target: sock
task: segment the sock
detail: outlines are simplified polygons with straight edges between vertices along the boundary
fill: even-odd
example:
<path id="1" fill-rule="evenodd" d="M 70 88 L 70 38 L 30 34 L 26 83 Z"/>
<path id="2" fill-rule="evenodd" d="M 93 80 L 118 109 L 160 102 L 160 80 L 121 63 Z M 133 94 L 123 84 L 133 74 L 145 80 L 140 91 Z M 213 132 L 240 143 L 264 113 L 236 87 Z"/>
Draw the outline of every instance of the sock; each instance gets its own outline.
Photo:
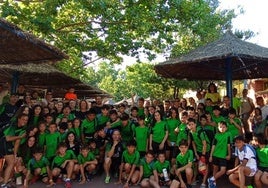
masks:
<path id="1" fill-rule="evenodd" d="M 71 178 L 66 178 L 65 182 L 66 180 L 66 182 L 71 180 L 69 179 Z"/>
<path id="2" fill-rule="evenodd" d="M 215 179 L 213 175 L 210 179 L 214 181 L 215 181 Z"/>

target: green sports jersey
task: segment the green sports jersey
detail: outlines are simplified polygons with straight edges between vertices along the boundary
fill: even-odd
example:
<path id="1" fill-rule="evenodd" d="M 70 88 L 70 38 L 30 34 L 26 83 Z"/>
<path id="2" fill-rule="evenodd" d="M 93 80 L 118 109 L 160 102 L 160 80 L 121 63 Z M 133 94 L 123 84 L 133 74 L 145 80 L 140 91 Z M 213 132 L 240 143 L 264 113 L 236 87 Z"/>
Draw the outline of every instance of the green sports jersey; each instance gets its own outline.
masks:
<path id="1" fill-rule="evenodd" d="M 259 148 L 259 146 L 256 150 L 258 162 L 258 166 L 261 167 L 263 167 L 268 168 L 268 159 L 267 161 L 268 157 L 268 146 L 263 147 L 265 148 Z"/>
<path id="2" fill-rule="evenodd" d="M 232 141 L 234 137 L 239 135 L 240 133 L 239 129 L 233 124 L 231 123 L 229 119 L 226 120 L 228 121 L 226 121 L 228 129 L 227 129 L 229 133 L 230 131 L 232 138 L 231 136 Z M 241 120 L 238 118 L 234 118 L 234 121 L 240 126 L 242 125 Z"/>
<path id="3" fill-rule="evenodd" d="M 188 140 L 188 133 L 187 124 L 185 123 L 181 123 L 179 126 L 179 131 L 177 136 L 176 145 L 178 146 L 181 140 L 186 139 L 184 140 Z"/>
<path id="4" fill-rule="evenodd" d="M 216 122 L 217 126 L 218 124 L 218 123 L 222 121 L 226 121 L 226 119 L 222 116 L 221 115 L 217 117 L 214 115 L 212 115 L 212 121 Z"/>
<path id="5" fill-rule="evenodd" d="M 67 160 L 77 159 L 73 151 L 71 150 L 66 150 L 66 152 L 64 156 L 56 155 L 54 159 L 53 160 L 52 164 L 52 168 L 59 167 Z"/>
<path id="6" fill-rule="evenodd" d="M 43 149 L 45 145 L 45 141 L 47 134 L 47 133 L 46 132 L 38 134 L 38 146 L 42 147 Z"/>
<path id="7" fill-rule="evenodd" d="M 60 142 L 60 133 L 58 132 L 53 133 L 47 134 L 46 138 L 45 139 L 45 147 L 46 145 L 45 155 L 49 160 L 56 155 L 57 147 Z"/>
<path id="8" fill-rule="evenodd" d="M 135 125 L 129 121 L 127 125 L 125 126 L 124 127 L 121 123 L 121 129 L 120 133 L 121 131 L 122 140 L 126 143 L 131 140 L 133 139 L 134 135 Z"/>
<path id="9" fill-rule="evenodd" d="M 82 154 L 79 154 L 77 158 L 78 160 L 78 164 L 83 164 L 87 162 L 95 160 L 95 157 L 93 153 L 92 152 L 88 152 L 88 154 L 85 158 Z"/>
<path id="10" fill-rule="evenodd" d="M 231 144 L 231 133 L 227 131 L 228 132 L 220 133 L 216 133 L 213 143 L 214 146 L 215 144 L 215 148 L 213 153 L 212 156 L 220 158 L 225 159 L 228 154 L 228 144 Z"/>
<path id="11" fill-rule="evenodd" d="M 156 170 L 158 174 L 159 173 L 163 173 L 163 169 L 167 169 L 168 173 L 170 170 L 170 162 L 166 160 L 162 163 L 160 161 L 156 161 L 153 167 L 153 170 Z"/>
<path id="12" fill-rule="evenodd" d="M 91 121 L 86 118 L 86 119 L 83 120 L 81 124 L 81 133 L 86 134 L 84 135 L 94 134 L 96 130 L 97 124 L 97 120 L 95 119 L 92 121 Z"/>
<path id="13" fill-rule="evenodd" d="M 191 137 L 191 140 L 195 143 L 197 152 L 200 152 L 201 154 L 203 147 L 203 141 L 205 140 L 207 144 L 206 143 L 207 148 L 206 146 L 206 152 L 209 152 L 210 151 L 210 147 L 209 140 L 205 132 L 205 131 L 200 130 L 203 129 L 199 126 L 200 127 L 197 127 L 195 132 L 190 131 L 192 132 L 190 133 Z"/>
<path id="14" fill-rule="evenodd" d="M 189 149 L 188 149 L 186 153 L 185 154 L 179 153 L 176 158 L 176 166 L 179 168 L 184 166 L 191 162 L 193 162 L 194 158 L 193 151 Z"/>
<path id="15" fill-rule="evenodd" d="M 140 162 L 140 166 L 144 167 L 143 168 L 143 178 L 149 178 L 152 174 L 153 176 L 153 167 L 156 161 L 154 160 L 149 163 L 147 163 L 145 157 L 141 159 Z"/>
<path id="16" fill-rule="evenodd" d="M 97 115 L 97 122 L 98 126 L 105 126 L 107 122 L 109 122 L 110 119 L 109 116 L 104 116 L 101 114 L 99 115 Z"/>
<path id="17" fill-rule="evenodd" d="M 124 163 L 128 163 L 132 165 L 134 165 L 132 164 L 138 165 L 140 159 L 140 155 L 138 151 L 134 150 L 136 151 L 132 154 L 130 154 L 127 150 L 127 149 L 123 152 L 122 157 L 122 162 Z"/>
<path id="18" fill-rule="evenodd" d="M 43 156 L 42 157 L 39 161 L 35 161 L 37 160 L 35 158 L 31 158 L 29 161 L 27 165 L 27 169 L 32 171 L 38 168 L 42 168 L 41 169 L 49 166 L 49 162 L 47 158 Z"/>
<path id="19" fill-rule="evenodd" d="M 147 149 L 147 145 L 149 133 L 149 128 L 144 126 L 145 127 L 143 127 L 140 126 L 135 128 L 134 135 L 136 139 L 137 145 L 137 151 L 141 151 L 145 152 Z"/>
<path id="20" fill-rule="evenodd" d="M 19 136 L 25 133 L 26 132 L 25 127 L 18 127 L 17 125 L 13 124 L 12 125 L 5 129 L 3 133 L 4 133 L 4 136 Z"/>
<path id="21" fill-rule="evenodd" d="M 156 122 L 154 126 L 152 127 L 151 132 L 152 136 L 152 140 L 157 143 L 161 143 L 163 140 L 165 136 L 167 130 L 166 123 L 165 121 L 159 121 L 161 122 Z"/>
<path id="22" fill-rule="evenodd" d="M 74 120 L 75 119 L 75 115 L 72 113 L 70 113 L 67 118 L 69 120 Z M 59 114 L 57 118 L 57 119 L 61 119 L 60 120 L 66 116 L 63 114 Z"/>
<path id="23" fill-rule="evenodd" d="M 176 135 L 175 130 L 181 123 L 179 119 L 177 119 L 170 118 L 166 120 L 167 124 L 167 129 L 169 133 L 168 138 L 168 140 L 172 142 L 176 142 L 177 140 L 177 133 Z"/>
<path id="24" fill-rule="evenodd" d="M 144 116 L 144 108 L 138 108 L 138 116 Z"/>

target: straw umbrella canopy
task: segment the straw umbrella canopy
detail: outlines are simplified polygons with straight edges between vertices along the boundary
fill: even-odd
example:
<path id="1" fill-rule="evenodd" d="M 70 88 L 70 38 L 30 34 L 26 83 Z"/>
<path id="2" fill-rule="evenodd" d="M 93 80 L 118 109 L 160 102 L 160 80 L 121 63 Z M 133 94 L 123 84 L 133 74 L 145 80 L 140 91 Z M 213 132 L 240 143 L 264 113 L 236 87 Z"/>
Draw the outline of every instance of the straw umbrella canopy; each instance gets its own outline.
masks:
<path id="1" fill-rule="evenodd" d="M 29 64 L 13 65 L 0 65 L 0 82 L 4 83 L 9 82 L 13 79 L 13 73 L 16 72 L 20 78 L 18 83 L 25 85 L 26 88 L 31 89 L 49 89 L 53 90 L 54 97 L 63 98 L 65 93 L 70 87 L 74 87 L 78 96 L 82 98 L 88 98 L 98 96 L 111 97 L 111 95 L 97 88 L 91 86 L 82 82 L 78 79 L 73 78 L 69 76 L 57 69 L 53 66 L 48 64 L 39 64 L 27 63 Z"/>
<path id="2" fill-rule="evenodd" d="M 226 80 L 227 92 L 230 97 L 232 96 L 232 80 L 250 79 L 259 78 L 266 78 L 268 70 L 268 48 L 263 47 L 241 40 L 230 32 L 227 32 L 219 39 L 204 46 L 198 48 L 185 55 L 161 63 L 155 66 L 156 72 L 166 78 L 184 79 L 195 80 Z"/>
<path id="3" fill-rule="evenodd" d="M 46 43 L 30 34 L 22 30 L 13 24 L 12 24 L 1 18 L 0 19 L 0 64 L 14 64 L 35 63 L 54 62 L 69 58 L 68 56 L 55 47 Z"/>

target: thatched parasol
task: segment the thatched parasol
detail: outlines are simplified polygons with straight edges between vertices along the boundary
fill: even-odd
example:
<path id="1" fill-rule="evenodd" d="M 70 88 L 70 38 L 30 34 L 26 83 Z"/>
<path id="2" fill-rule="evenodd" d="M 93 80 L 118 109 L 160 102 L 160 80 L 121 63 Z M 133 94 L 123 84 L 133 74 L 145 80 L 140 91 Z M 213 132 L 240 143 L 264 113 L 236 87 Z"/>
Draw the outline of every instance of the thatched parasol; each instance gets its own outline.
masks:
<path id="1" fill-rule="evenodd" d="M 266 48 L 241 40 L 230 32 L 228 32 L 219 39 L 204 46 L 196 49 L 187 54 L 177 58 L 166 61 L 155 66 L 156 72 L 164 77 L 179 79 L 200 80 L 226 80 L 227 86 L 227 92 L 229 96 L 231 96 L 232 80 L 260 78 L 266 78 L 268 75 L 268 48 Z"/>
<path id="2" fill-rule="evenodd" d="M 0 64 L 14 64 L 35 63 L 54 62 L 62 60 L 68 58 L 68 56 L 55 47 L 46 43 L 30 34 L 21 30 L 21 29 L 14 25 L 8 22 L 1 18 L 0 19 Z"/>
<path id="3" fill-rule="evenodd" d="M 30 63 L 23 65 L 0 65 L 0 82 L 4 83 L 5 82 L 10 82 L 13 78 L 14 71 L 18 74 L 19 78 L 19 83 L 25 85 L 29 89 L 52 89 L 54 97 L 59 97 L 59 98 L 63 97 L 69 87 L 74 87 L 78 96 L 82 98 L 87 97 L 93 97 L 97 96 L 112 97 L 107 93 L 97 88 L 95 88 L 89 85 L 84 83 L 77 79 L 71 77 L 60 71 L 53 66 L 48 64 L 35 64 Z"/>

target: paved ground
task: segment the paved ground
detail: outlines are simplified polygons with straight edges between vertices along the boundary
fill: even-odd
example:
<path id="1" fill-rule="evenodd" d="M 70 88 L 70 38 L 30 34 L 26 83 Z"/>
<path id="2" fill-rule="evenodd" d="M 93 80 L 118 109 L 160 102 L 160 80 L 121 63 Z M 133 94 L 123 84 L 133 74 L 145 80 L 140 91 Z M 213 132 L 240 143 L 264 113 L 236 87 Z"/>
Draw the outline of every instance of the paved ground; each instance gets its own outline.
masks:
<path id="1" fill-rule="evenodd" d="M 75 188 L 84 188 L 88 187 L 101 188 L 121 188 L 124 186 L 122 185 L 117 185 L 114 183 L 118 180 L 114 178 L 112 178 L 110 183 L 109 184 L 105 184 L 104 181 L 105 176 L 103 175 L 99 176 L 97 176 L 90 182 L 84 183 L 86 184 L 81 185 L 76 182 L 73 182 L 72 187 Z M 217 185 L 217 188 L 234 188 L 234 186 L 230 184 L 230 183 L 227 177 L 222 177 L 224 178 L 220 179 Z M 39 182 L 35 184 L 28 186 L 31 188 L 39 188 L 46 187 L 44 183 Z M 53 187 L 54 188 L 64 188 L 64 184 L 59 184 Z M 193 188 L 199 188 L 200 185 L 195 185 L 197 186 L 193 186 Z M 130 187 L 136 188 L 140 187 L 138 186 L 132 186 Z M 268 186 L 263 186 L 263 188 L 268 188 Z"/>

